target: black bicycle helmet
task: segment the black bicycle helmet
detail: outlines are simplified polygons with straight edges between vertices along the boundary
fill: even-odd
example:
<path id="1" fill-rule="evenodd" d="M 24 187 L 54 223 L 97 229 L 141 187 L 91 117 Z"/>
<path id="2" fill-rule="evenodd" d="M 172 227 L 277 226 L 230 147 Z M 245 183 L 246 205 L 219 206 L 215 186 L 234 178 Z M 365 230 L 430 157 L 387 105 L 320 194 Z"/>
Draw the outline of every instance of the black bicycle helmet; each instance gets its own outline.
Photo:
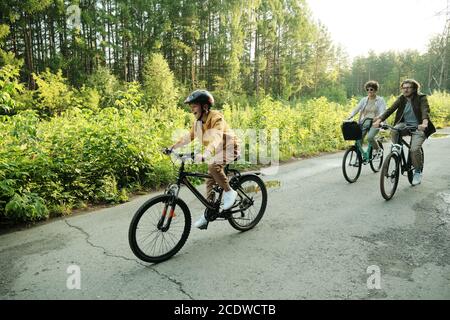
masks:
<path id="1" fill-rule="evenodd" d="M 214 98 L 211 93 L 206 90 L 195 90 L 185 99 L 184 103 L 188 104 L 197 103 L 198 103 L 203 106 L 204 104 L 208 104 L 209 106 L 210 107 L 214 105 Z"/>

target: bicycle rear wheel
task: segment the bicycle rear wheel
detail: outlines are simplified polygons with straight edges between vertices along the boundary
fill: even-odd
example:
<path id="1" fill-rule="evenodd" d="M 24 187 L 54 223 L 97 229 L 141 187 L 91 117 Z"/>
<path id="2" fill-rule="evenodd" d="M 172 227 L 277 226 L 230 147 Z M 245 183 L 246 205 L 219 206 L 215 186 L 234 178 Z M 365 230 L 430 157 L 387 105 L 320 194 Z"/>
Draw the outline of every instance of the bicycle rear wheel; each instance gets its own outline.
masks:
<path id="1" fill-rule="evenodd" d="M 140 207 L 135 214 L 131 222 L 129 229 L 129 244 L 134 254 L 140 259 L 147 262 L 156 263 L 164 261 L 176 254 L 182 247 L 186 241 L 190 232 L 191 224 L 191 217 L 190 212 L 187 206 L 181 199 L 177 199 L 173 213 L 169 204 L 171 197 L 170 195 L 160 195 L 149 200 Z"/>
<path id="2" fill-rule="evenodd" d="M 411 152 L 409 152 L 408 155 L 407 165 L 408 167 L 407 175 L 409 183 L 412 185 L 413 177 L 414 174 L 413 169 L 411 158 Z M 424 152 L 422 146 L 421 148 L 422 166 L 420 169 L 423 174 L 424 164 Z"/>
<path id="3" fill-rule="evenodd" d="M 344 155 L 342 164 L 342 168 L 344 177 L 349 183 L 353 183 L 357 181 L 361 172 L 362 162 L 362 158 L 356 147 L 352 146 L 352 147 L 348 148 Z"/>
<path id="4" fill-rule="evenodd" d="M 386 200 L 390 200 L 394 195 L 397 188 L 399 179 L 400 159 L 396 153 L 390 153 L 387 157 L 383 165 L 380 176 L 380 188 L 382 196 Z"/>
<path id="5" fill-rule="evenodd" d="M 263 181 L 258 176 L 251 174 L 253 175 L 245 175 L 240 177 L 239 184 L 236 190 L 238 192 L 239 206 L 241 209 L 248 208 L 240 212 L 235 213 L 227 219 L 232 227 L 240 231 L 246 231 L 251 229 L 256 226 L 264 215 L 267 204 L 267 190 Z"/>
<path id="6" fill-rule="evenodd" d="M 373 153 L 375 152 L 373 148 L 372 149 L 371 154 L 370 156 L 372 160 L 370 162 L 370 166 L 373 172 L 377 173 L 376 172 L 380 171 L 381 168 L 383 163 L 384 154 L 380 157 L 376 159 L 372 159 Z M 384 150 L 384 149 L 383 145 L 379 142 L 380 148 Z"/>

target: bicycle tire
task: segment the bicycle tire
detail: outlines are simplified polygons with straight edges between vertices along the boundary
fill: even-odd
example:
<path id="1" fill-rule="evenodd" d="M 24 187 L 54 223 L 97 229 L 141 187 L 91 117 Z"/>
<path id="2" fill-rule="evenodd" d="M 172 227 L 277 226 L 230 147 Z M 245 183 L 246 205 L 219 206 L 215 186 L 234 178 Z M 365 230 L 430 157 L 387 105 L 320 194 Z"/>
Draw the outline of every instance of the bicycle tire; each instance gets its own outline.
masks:
<path id="1" fill-rule="evenodd" d="M 238 193 L 238 197 L 241 197 L 241 192 L 247 194 L 245 188 L 251 189 L 253 187 L 246 187 L 246 182 L 255 182 L 257 186 L 252 186 L 256 189 L 255 193 L 258 193 L 257 187 L 261 193 L 261 201 L 260 207 L 258 211 L 255 215 L 251 212 L 253 206 L 249 208 L 243 212 L 235 214 L 228 218 L 228 221 L 233 228 L 240 231 L 246 231 L 251 229 L 255 227 L 259 222 L 263 216 L 265 212 L 267 204 L 267 190 L 265 185 L 263 181 L 256 175 L 250 174 L 252 175 L 245 175 L 241 176 L 239 180 L 239 184 L 236 190 Z M 248 221 L 248 224 L 242 224 L 242 221 Z M 245 198 L 242 198 L 240 206 L 245 199 Z M 252 200 L 255 201 L 253 196 Z"/>
<path id="2" fill-rule="evenodd" d="M 149 237 L 156 233 L 154 238 L 158 238 L 161 237 L 161 244 L 165 243 L 168 250 L 162 253 L 151 253 L 145 252 L 145 248 L 142 248 L 138 240 L 139 237 L 137 233 L 139 225 L 143 217 L 149 217 L 152 213 L 151 208 L 155 208 L 159 204 L 164 204 L 164 207 L 170 200 L 172 196 L 164 194 L 148 200 L 137 210 L 131 221 L 128 235 L 130 248 L 137 257 L 145 262 L 158 263 L 167 260 L 177 253 L 184 245 L 189 235 L 191 227 L 191 217 L 189 209 L 183 200 L 177 198 L 174 212 L 175 214 L 171 221 L 170 228 L 166 231 L 162 231 L 154 224 L 155 229 L 145 228 L 145 234 L 150 233 L 146 236 Z M 176 226 L 175 232 L 180 233 L 179 239 L 172 240 L 171 243 L 165 241 L 164 243 L 166 233 L 168 238 L 171 233 L 167 233 L 179 222 L 180 226 Z M 154 222 L 159 221 L 161 214 L 159 210 L 156 210 L 155 218 Z M 173 218 L 181 218 L 177 220 Z M 182 211 L 177 211 L 178 208 Z M 157 243 L 158 239 L 154 241 Z"/>
<path id="3" fill-rule="evenodd" d="M 374 160 L 370 160 L 370 166 L 373 172 L 375 173 L 379 172 L 382 166 L 384 157 L 384 153 L 379 159 L 380 161 L 378 165 L 374 165 L 373 161 Z M 384 148 L 380 141 L 379 144 L 380 148 L 384 150 Z M 372 155 L 374 151 L 373 147 L 371 150 L 371 156 L 370 154 L 371 159 L 372 159 Z"/>
<path id="4" fill-rule="evenodd" d="M 362 157 L 360 153 L 355 146 L 350 146 L 346 151 L 343 158 L 342 165 L 342 169 L 344 177 L 349 183 L 353 183 L 356 182 L 360 175 L 362 166 Z M 347 170 L 347 157 L 349 162 L 349 168 L 350 167 L 357 167 L 356 176 L 355 174 L 353 178 Z M 358 164 L 351 164 L 350 162 L 353 161 L 353 156 L 355 156 L 357 160 Z"/>
<path id="5" fill-rule="evenodd" d="M 380 188 L 382 196 L 386 200 L 391 200 L 394 195 L 396 191 L 398 185 L 399 177 L 400 157 L 395 153 L 390 153 L 386 158 L 383 165 L 380 176 Z M 390 194 L 386 191 L 385 183 L 389 182 L 389 179 L 391 180 L 390 182 L 393 183 Z M 395 171 L 391 172 L 390 166 L 392 160 L 394 163 L 393 170 Z"/>

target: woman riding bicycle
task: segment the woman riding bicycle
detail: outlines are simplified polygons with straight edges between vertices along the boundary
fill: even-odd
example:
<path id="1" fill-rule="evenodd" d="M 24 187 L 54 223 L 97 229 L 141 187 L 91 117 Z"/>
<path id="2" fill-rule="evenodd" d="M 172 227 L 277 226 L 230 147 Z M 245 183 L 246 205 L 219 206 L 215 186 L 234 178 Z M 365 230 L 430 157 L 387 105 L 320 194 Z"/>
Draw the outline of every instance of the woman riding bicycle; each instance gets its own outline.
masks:
<path id="1" fill-rule="evenodd" d="M 351 113 L 348 118 L 348 120 L 352 119 L 356 114 L 360 113 L 358 124 L 362 125 L 366 119 L 373 119 L 379 116 L 385 112 L 386 108 L 386 104 L 383 98 L 376 95 L 379 88 L 379 83 L 376 81 L 368 81 L 364 86 L 367 93 L 367 97 L 362 98 L 355 109 Z M 362 141 L 367 133 L 368 135 L 368 142 L 372 147 L 375 152 L 375 157 L 377 158 L 381 157 L 383 153 L 383 149 L 379 146 L 375 138 L 380 130 L 379 128 L 369 127 L 363 127 L 362 130 L 363 134 L 362 137 Z"/>
<path id="2" fill-rule="evenodd" d="M 214 99 L 211 93 L 205 90 L 196 90 L 187 97 L 184 103 L 189 104 L 196 119 L 189 133 L 183 137 L 169 149 L 175 149 L 185 145 L 197 138 L 205 147 L 205 153 L 196 155 L 196 161 L 203 161 L 208 160 L 208 174 L 213 178 L 206 181 L 207 193 L 207 198 L 211 201 L 214 194 L 212 189 L 216 183 L 224 190 L 224 198 L 223 211 L 232 207 L 237 197 L 237 192 L 230 187 L 228 179 L 224 172 L 225 165 L 235 160 L 239 155 L 240 150 L 237 137 L 229 127 L 225 120 L 223 115 L 218 111 L 209 109 L 214 105 Z M 201 229 L 208 223 L 206 217 L 202 214 L 200 218 L 195 222 L 194 226 Z"/>

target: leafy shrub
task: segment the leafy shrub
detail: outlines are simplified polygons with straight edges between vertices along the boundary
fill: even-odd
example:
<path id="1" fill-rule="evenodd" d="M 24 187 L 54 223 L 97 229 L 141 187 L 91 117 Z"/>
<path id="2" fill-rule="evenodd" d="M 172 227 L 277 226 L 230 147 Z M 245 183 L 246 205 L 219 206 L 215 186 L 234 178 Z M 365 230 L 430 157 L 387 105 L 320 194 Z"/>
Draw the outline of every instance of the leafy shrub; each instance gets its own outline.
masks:
<path id="1" fill-rule="evenodd" d="M 109 69 L 105 67 L 99 67 L 93 74 L 89 76 L 86 82 L 86 86 L 97 91 L 100 96 L 99 107 L 104 108 L 113 106 L 116 96 L 116 92 L 121 89 L 121 85 L 114 75 L 110 73 Z"/>
<path id="2" fill-rule="evenodd" d="M 427 98 L 429 102 L 431 111 L 431 118 L 434 125 L 438 128 L 442 128 L 450 124 L 450 94 L 443 92 L 435 92 Z"/>
<path id="3" fill-rule="evenodd" d="M 23 85 L 18 82 L 19 72 L 19 66 L 10 65 L 6 65 L 0 69 L 0 114 L 10 114 L 14 113 L 15 109 L 21 106 L 21 103 L 17 101 L 17 96 L 21 94 L 24 90 Z"/>
<path id="4" fill-rule="evenodd" d="M 27 192 L 21 195 L 16 193 L 8 203 L 5 208 L 5 212 L 6 216 L 15 220 L 22 221 L 34 221 L 43 219 L 48 217 L 48 210 L 43 199 L 36 194 Z"/>
<path id="5" fill-rule="evenodd" d="M 34 221 L 52 216 L 69 214 L 73 208 L 82 208 L 92 203 L 118 203 L 127 201 L 129 193 L 161 187 L 172 181 L 176 173 L 168 157 L 161 154 L 160 149 L 173 143 L 172 133 L 179 128 L 189 128 L 194 117 L 187 111 L 172 104 L 144 104 L 145 96 L 138 83 L 129 83 L 111 93 L 113 85 L 98 89 L 88 86 L 75 90 L 67 86 L 61 73 L 53 74 L 47 71 L 39 76 L 39 87 L 33 99 L 32 91 L 23 90 L 15 81 L 17 75 L 13 69 L 2 69 L 4 75 L 0 84 L 4 92 L 13 92 L 8 97 L 14 100 L 16 114 L 12 116 L 0 116 L 0 216 L 19 221 Z M 225 118 L 233 129 L 263 129 L 268 132 L 269 150 L 274 138 L 270 136 L 271 129 L 279 129 L 279 148 L 281 160 L 341 149 L 348 145 L 341 137 L 340 124 L 357 102 L 355 98 L 341 105 L 323 98 L 285 102 L 263 96 L 254 100 L 247 100 L 242 97 L 232 99 L 222 105 Z M 433 121 L 440 127 L 450 123 L 449 94 L 436 92 L 429 97 Z M 264 145 L 243 140 L 247 150 L 258 153 Z M 25 105 L 32 105 L 36 102 L 36 110 L 20 110 Z M 390 97 L 388 104 L 392 104 L 396 97 Z M 40 118 L 40 112 L 51 116 Z"/>
<path id="6" fill-rule="evenodd" d="M 49 116 L 59 114 L 71 105 L 73 97 L 73 92 L 70 87 L 66 84 L 66 80 L 62 75 L 62 71 L 60 70 L 55 74 L 53 73 L 47 68 L 45 72 L 38 74 L 32 73 L 38 87 L 35 93 L 36 95 L 36 100 L 35 107 L 41 114 Z"/>
<path id="7" fill-rule="evenodd" d="M 145 99 L 148 106 L 158 106 L 175 105 L 179 95 L 178 90 L 175 84 L 175 78 L 173 73 L 169 68 L 168 63 L 160 53 L 155 53 L 149 57 L 145 64 L 143 72 L 143 78 L 145 95 Z"/>
<path id="8" fill-rule="evenodd" d="M 0 175 L 2 183 L 0 185 L 0 214 L 16 219 L 34 220 L 55 213 L 67 214 L 71 208 L 76 207 L 81 203 L 123 202 L 127 200 L 128 192 L 141 189 L 157 188 L 167 183 L 175 174 L 169 159 L 160 153 L 161 148 L 170 144 L 172 131 L 185 125 L 185 114 L 174 108 L 158 117 L 158 111 L 154 109 L 146 111 L 138 110 L 107 108 L 95 113 L 87 109 L 82 110 L 75 107 L 45 121 L 40 119 L 35 111 L 24 111 L 13 117 L 3 118 L 0 124 Z M 36 206 L 29 215 L 24 215 L 30 206 Z M 41 201 L 49 211 L 42 209 Z"/>

